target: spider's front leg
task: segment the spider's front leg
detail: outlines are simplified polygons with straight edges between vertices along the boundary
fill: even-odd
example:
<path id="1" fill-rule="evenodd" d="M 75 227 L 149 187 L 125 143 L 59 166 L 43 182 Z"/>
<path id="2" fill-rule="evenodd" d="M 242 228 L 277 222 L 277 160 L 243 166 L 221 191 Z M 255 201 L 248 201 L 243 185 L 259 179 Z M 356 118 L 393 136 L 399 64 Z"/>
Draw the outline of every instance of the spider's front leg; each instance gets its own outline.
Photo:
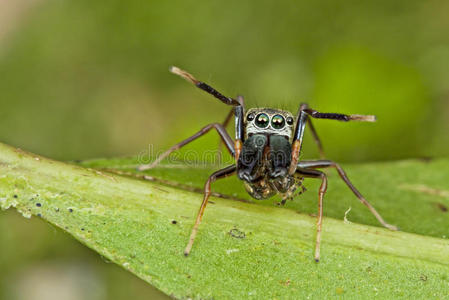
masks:
<path id="1" fill-rule="evenodd" d="M 310 118 L 335 120 L 347 122 L 348 121 L 376 122 L 376 117 L 372 115 L 363 115 L 353 114 L 349 115 L 337 113 L 322 113 L 310 108 L 304 103 L 300 105 L 300 107 L 297 116 L 295 131 L 293 138 L 292 151 L 292 158 L 291 163 L 289 169 L 289 174 L 292 175 L 296 172 L 297 164 L 299 160 L 299 155 L 301 151 L 304 133 L 306 124 L 309 124 L 312 134 L 317 145 L 322 159 L 324 158 L 324 153 L 321 142 L 313 125 Z"/>
<path id="2" fill-rule="evenodd" d="M 241 95 L 237 96 L 237 100 L 240 104 L 240 105 L 231 109 L 222 124 L 222 126 L 226 129 L 229 124 L 231 120 L 233 115 L 235 115 L 238 123 L 237 127 L 241 126 L 239 127 L 241 128 L 235 128 L 241 132 L 241 133 L 236 136 L 237 141 L 238 139 L 242 140 L 243 138 L 243 127 L 244 99 Z M 218 144 L 217 155 L 220 163 L 222 156 L 222 139 L 220 139 Z M 324 155 L 320 158 L 324 159 Z"/>

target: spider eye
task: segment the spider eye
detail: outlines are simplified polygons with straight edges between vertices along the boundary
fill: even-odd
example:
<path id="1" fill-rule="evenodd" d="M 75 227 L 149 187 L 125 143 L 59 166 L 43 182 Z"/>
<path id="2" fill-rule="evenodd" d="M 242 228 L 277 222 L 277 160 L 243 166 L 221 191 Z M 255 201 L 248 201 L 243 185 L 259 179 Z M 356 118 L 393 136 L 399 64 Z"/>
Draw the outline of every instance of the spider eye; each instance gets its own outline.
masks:
<path id="1" fill-rule="evenodd" d="M 286 121 L 288 125 L 292 125 L 294 121 L 292 117 L 287 117 Z"/>
<path id="2" fill-rule="evenodd" d="M 283 116 L 279 115 L 275 115 L 272 119 L 271 123 L 273 128 L 278 129 L 279 129 L 283 128 L 285 124 L 285 120 Z"/>
<path id="3" fill-rule="evenodd" d="M 253 118 L 255 117 L 253 113 L 249 114 L 247 117 L 247 121 L 251 121 L 255 119 Z"/>
<path id="4" fill-rule="evenodd" d="M 267 114 L 263 113 L 256 115 L 256 117 L 255 122 L 256 126 L 260 128 L 264 128 L 268 126 L 269 122 L 269 118 Z"/>

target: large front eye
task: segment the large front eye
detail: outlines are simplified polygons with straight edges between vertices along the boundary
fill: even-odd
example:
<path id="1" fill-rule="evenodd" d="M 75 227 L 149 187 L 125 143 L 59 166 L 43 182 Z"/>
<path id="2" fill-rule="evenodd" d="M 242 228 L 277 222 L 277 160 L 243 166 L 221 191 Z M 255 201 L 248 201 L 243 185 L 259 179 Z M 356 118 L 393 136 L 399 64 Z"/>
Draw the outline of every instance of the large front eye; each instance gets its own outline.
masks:
<path id="1" fill-rule="evenodd" d="M 272 119 L 271 123 L 273 128 L 278 129 L 279 129 L 283 128 L 285 124 L 285 120 L 283 116 L 279 115 L 275 115 Z"/>
<path id="2" fill-rule="evenodd" d="M 268 126 L 269 122 L 269 118 L 267 114 L 263 113 L 256 115 L 255 124 L 260 128 L 264 128 Z"/>

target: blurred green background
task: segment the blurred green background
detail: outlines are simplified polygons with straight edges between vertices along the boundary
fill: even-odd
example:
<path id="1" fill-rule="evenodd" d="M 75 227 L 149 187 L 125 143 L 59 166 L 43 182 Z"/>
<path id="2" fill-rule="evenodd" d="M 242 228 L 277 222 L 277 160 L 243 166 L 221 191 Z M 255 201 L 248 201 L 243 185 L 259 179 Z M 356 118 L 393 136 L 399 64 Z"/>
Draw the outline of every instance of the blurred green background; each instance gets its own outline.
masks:
<path id="1" fill-rule="evenodd" d="M 178 65 L 229 96 L 244 95 L 248 106 L 272 106 L 296 111 L 301 101 L 320 111 L 378 115 L 378 122 L 374 124 L 319 121 L 315 123 L 329 158 L 342 162 L 357 162 L 440 156 L 447 156 L 449 152 L 449 33 L 449 2 L 445 1 L 287 1 L 170 1 L 2 0 L 0 4 L 0 141 L 56 159 L 69 160 L 139 154 L 147 150 L 150 143 L 157 150 L 166 148 L 208 123 L 223 120 L 229 108 L 168 72 L 169 65 Z M 122 299 L 124 295 L 147 298 L 153 290 L 115 266 L 105 264 L 98 257 L 52 228 L 23 220 L 12 212 L 1 212 L 2 229 L 0 233 L 0 297 L 22 299 L 12 287 L 24 266 L 43 264 L 58 269 L 66 263 L 79 267 L 96 278 L 97 299 Z M 218 138 L 212 134 L 198 142 L 189 149 L 215 149 Z M 317 157 L 315 146 L 307 134 L 304 157 Z M 41 257 L 50 246 L 53 250 L 51 257 Z M 42 235 L 42 241 L 31 238 Z M 27 251 L 14 251 L 25 246 Z"/>

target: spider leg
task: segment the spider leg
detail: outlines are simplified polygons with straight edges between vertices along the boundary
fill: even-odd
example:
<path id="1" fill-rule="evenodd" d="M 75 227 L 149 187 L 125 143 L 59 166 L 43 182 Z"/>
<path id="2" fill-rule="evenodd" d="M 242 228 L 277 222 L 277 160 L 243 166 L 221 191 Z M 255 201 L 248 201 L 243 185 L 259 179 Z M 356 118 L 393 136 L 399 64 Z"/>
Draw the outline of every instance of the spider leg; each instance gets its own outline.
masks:
<path id="1" fill-rule="evenodd" d="M 327 177 L 325 173 L 317 170 L 299 168 L 298 166 L 296 173 L 303 177 L 316 178 L 321 178 L 322 182 L 319 189 L 318 196 L 318 206 L 317 227 L 316 238 L 315 253 L 314 258 L 317 263 L 320 259 L 320 253 L 321 233 L 322 229 L 323 211 L 323 199 L 325 194 L 327 190 Z"/>
<path id="2" fill-rule="evenodd" d="M 231 109 L 227 115 L 225 119 L 222 124 L 222 126 L 226 129 L 229 124 L 229 123 L 231 119 L 234 114 L 234 109 Z M 221 163 L 222 157 L 222 139 L 219 139 L 217 150 L 217 158 L 219 163 Z"/>
<path id="3" fill-rule="evenodd" d="M 317 146 L 320 156 L 321 159 L 323 159 L 326 157 L 325 155 L 321 141 L 316 131 L 315 127 L 314 127 L 311 119 L 309 118 L 307 118 L 307 123 L 309 127 L 312 134 L 314 140 Z"/>
<path id="4" fill-rule="evenodd" d="M 341 121 L 358 121 L 371 122 L 375 122 L 377 118 L 373 115 L 364 115 L 354 114 L 350 115 L 335 113 L 322 113 L 312 109 L 308 108 L 307 108 L 303 110 L 312 117 L 314 118 L 323 119 L 329 119 Z"/>
<path id="5" fill-rule="evenodd" d="M 204 135 L 208 132 L 213 128 L 215 129 L 226 146 L 226 147 L 232 156 L 235 156 L 234 142 L 227 132 L 225 128 L 221 124 L 213 123 L 206 126 L 201 129 L 196 133 L 190 137 L 176 144 L 162 154 L 153 162 L 149 164 L 141 165 L 137 169 L 140 171 L 150 169 L 156 166 L 161 161 L 168 156 L 174 151 L 179 149 L 187 144 Z"/>
<path id="6" fill-rule="evenodd" d="M 228 105 L 237 106 L 241 105 L 241 103 L 237 100 L 223 95 L 212 87 L 205 83 L 198 80 L 192 75 L 185 71 L 178 68 L 174 66 L 172 66 L 169 70 L 173 73 L 183 78 L 187 81 L 190 82 L 199 88 L 206 92 L 210 94 L 224 103 Z"/>
<path id="7" fill-rule="evenodd" d="M 198 229 L 199 225 L 201 222 L 204 211 L 208 202 L 209 197 L 211 193 L 211 183 L 216 181 L 217 179 L 221 179 L 230 176 L 234 174 L 236 170 L 236 165 L 232 165 L 217 171 L 212 174 L 208 179 L 205 184 L 204 189 L 204 195 L 202 203 L 199 210 L 190 236 L 189 241 L 185 249 L 184 254 L 186 256 L 188 256 L 192 248 Z"/>
<path id="8" fill-rule="evenodd" d="M 231 108 L 222 124 L 223 125 L 226 129 L 229 124 L 231 120 L 233 115 L 234 115 L 234 108 Z"/>
<path id="9" fill-rule="evenodd" d="M 235 115 L 236 121 L 238 121 L 243 118 L 243 114 L 244 100 L 243 96 L 238 96 L 237 99 L 241 105 L 236 109 L 237 108 L 232 108 L 229 112 L 222 124 L 222 126 L 226 129 L 229 124 L 231 120 L 233 115 Z M 241 121 L 236 123 L 238 127 L 240 124 L 240 128 L 236 128 L 238 129 L 236 130 L 241 132 L 236 136 L 237 141 L 238 139 L 242 140 L 243 138 L 243 127 L 242 129 L 243 122 Z M 220 139 L 218 144 L 217 155 L 220 163 L 222 156 L 222 143 L 223 141 L 224 140 Z M 241 115 L 238 114 L 240 113 Z"/>
<path id="10" fill-rule="evenodd" d="M 338 173 L 341 178 L 357 197 L 361 203 L 368 207 L 371 212 L 382 225 L 387 228 L 391 230 L 399 230 L 396 226 L 386 223 L 379 213 L 376 210 L 362 195 L 355 187 L 351 182 L 344 171 L 340 165 L 330 160 L 318 160 L 314 161 L 302 161 L 297 164 L 298 168 L 305 169 L 328 168 L 332 167 L 336 169 Z"/>
<path id="11" fill-rule="evenodd" d="M 313 109 L 308 108 L 306 103 L 301 104 L 298 112 L 295 130 L 295 133 L 293 137 L 292 152 L 292 160 L 289 169 L 289 174 L 292 175 L 295 173 L 301 150 L 302 146 L 304 132 L 306 123 L 308 123 L 311 128 L 312 134 L 317 145 L 319 149 L 321 158 L 323 158 L 324 154 L 321 142 L 310 120 L 310 118 L 327 119 L 337 120 L 342 121 L 357 121 L 374 122 L 376 121 L 376 117 L 372 115 L 348 115 L 336 113 L 322 113 L 317 111 Z"/>

